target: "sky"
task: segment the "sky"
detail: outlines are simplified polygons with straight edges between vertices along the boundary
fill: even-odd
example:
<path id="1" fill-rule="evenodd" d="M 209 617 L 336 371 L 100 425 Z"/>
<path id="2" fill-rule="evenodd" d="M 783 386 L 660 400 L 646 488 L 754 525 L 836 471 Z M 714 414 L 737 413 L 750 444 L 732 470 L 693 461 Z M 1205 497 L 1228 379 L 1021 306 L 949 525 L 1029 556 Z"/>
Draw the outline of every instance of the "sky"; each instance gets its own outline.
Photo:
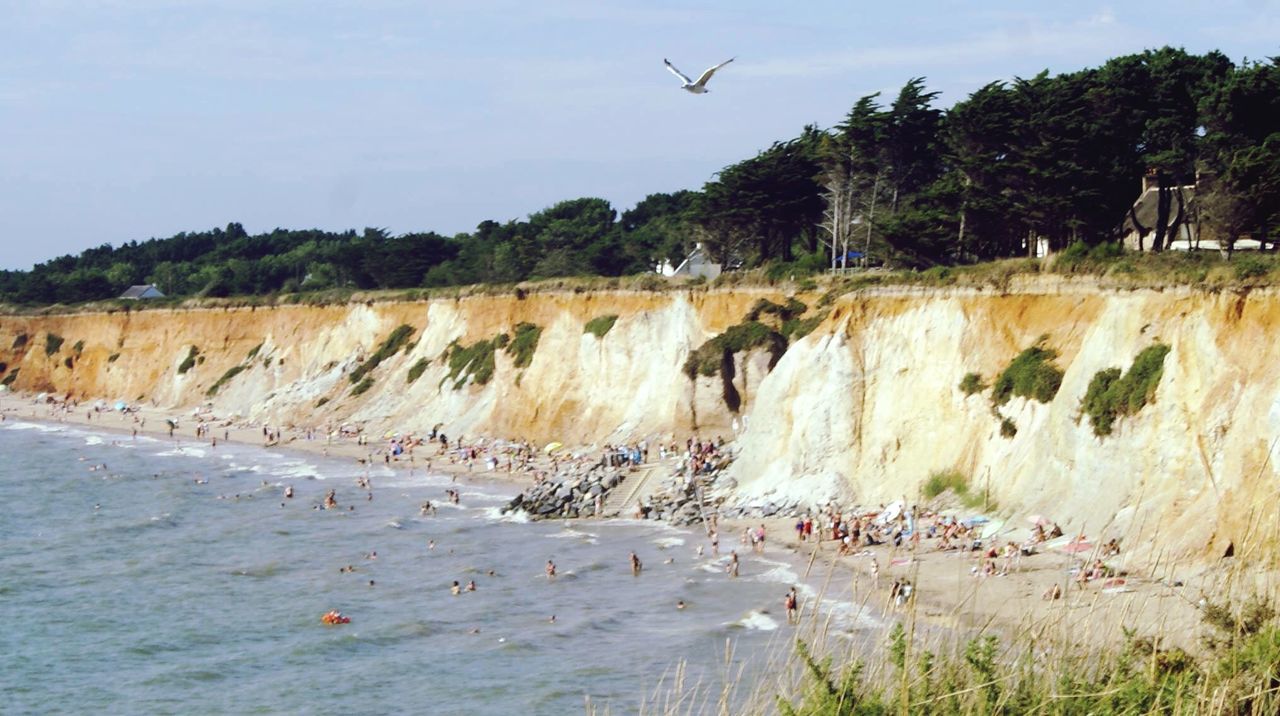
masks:
<path id="1" fill-rule="evenodd" d="M 798 134 L 805 125 L 834 126 L 861 95 L 879 91 L 891 96 L 910 78 L 923 76 L 945 107 L 990 81 L 1094 67 L 1111 57 L 1170 44 L 1198 53 L 1218 48 L 1235 61 L 1280 56 L 1280 0 L 1075 2 L 969 1 L 904 2 L 735 0 L 696 2 L 584 0 L 221 0 L 0 0 L 0 268 L 15 269 L 86 248 L 240 223 L 251 233 L 287 228 L 462 232 L 487 219 L 516 220 L 567 198 L 598 195 L 623 211 L 650 193 L 698 188 L 723 167 Z M 708 66 L 734 56 L 700 97 L 683 92 L 661 63 L 664 56 L 694 77 Z"/>

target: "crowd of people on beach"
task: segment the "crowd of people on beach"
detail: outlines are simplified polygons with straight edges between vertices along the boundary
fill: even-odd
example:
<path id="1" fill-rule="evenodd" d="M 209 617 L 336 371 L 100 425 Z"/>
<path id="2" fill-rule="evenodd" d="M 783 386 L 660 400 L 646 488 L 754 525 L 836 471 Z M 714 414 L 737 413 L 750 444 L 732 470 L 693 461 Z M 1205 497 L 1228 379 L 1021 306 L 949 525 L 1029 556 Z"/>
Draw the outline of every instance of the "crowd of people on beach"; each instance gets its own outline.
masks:
<path id="1" fill-rule="evenodd" d="M 682 446 L 673 440 L 606 444 L 594 450 L 570 450 L 555 442 L 540 450 L 528 439 L 450 438 L 436 425 L 428 433 L 390 432 L 377 439 L 359 424 L 311 426 L 276 425 L 237 418 L 219 418 L 206 408 L 192 412 L 194 438 L 216 447 L 219 431 L 224 442 L 247 430 L 260 430 L 264 446 L 324 438 L 326 449 L 336 444 L 358 445 L 365 456 L 358 459 L 366 468 L 378 462 L 414 469 L 448 465 L 455 481 L 459 471 L 500 473 L 537 482 L 598 467 L 633 468 L 649 464 L 654 451 L 688 487 L 700 476 L 722 469 L 731 459 L 723 441 L 689 436 Z M 833 504 L 796 518 L 794 527 L 797 543 L 817 548 L 825 542 L 834 542 L 836 556 L 867 559 L 861 572 L 879 589 L 881 566 L 874 549 L 890 549 L 890 567 L 908 566 L 929 551 L 962 555 L 972 560 L 969 572 L 978 579 L 1005 576 L 1021 571 L 1024 559 L 1040 552 L 1048 542 L 1064 537 L 1061 527 L 1049 520 L 1037 520 L 1024 540 L 1016 541 L 985 533 L 985 522 L 898 504 L 871 510 L 843 509 Z M 1081 587 L 1096 581 L 1116 582 L 1117 570 L 1106 561 L 1120 553 L 1119 541 L 1114 539 L 1078 558 L 1070 581 Z M 115 413 L 135 436 L 146 427 L 146 414 L 135 404 L 111 410 L 100 400 L 89 407 L 85 420 L 98 421 Z M 762 523 L 743 527 L 741 544 L 757 555 L 765 552 L 766 526 Z M 898 575 L 889 585 L 888 602 L 900 606 L 910 601 L 917 591 L 910 580 Z M 45 418 L 64 421 L 81 406 L 77 400 L 46 400 Z M 720 558 L 720 541 L 715 512 L 702 516 L 712 559 Z M 724 573 L 733 579 L 742 572 L 739 552 L 732 549 L 723 562 Z M 336 488 L 326 492 L 316 509 L 340 510 Z M 640 556 L 631 552 L 626 566 L 637 578 L 644 570 Z M 1042 595 L 1047 600 L 1061 599 L 1064 585 L 1055 580 Z M 367 473 L 356 480 L 368 501 L 373 499 L 372 482 Z M 783 601 L 789 620 L 798 609 L 793 589 Z M 181 437 L 178 416 L 164 419 L 170 436 Z M 426 500 L 419 508 L 421 516 L 437 515 L 437 504 Z M 442 499 L 457 505 L 461 492 L 449 487 Z M 473 579 L 465 587 L 453 582 L 455 593 L 477 591 Z M 547 578 L 556 578 L 556 565 L 549 559 L 545 566 Z M 1077 535 L 1068 545 L 1086 545 L 1085 535 Z M 283 490 L 286 501 L 295 497 L 292 484 Z M 646 517 L 643 504 L 637 504 L 637 517 Z M 704 556 L 704 544 L 696 546 L 696 557 Z"/>

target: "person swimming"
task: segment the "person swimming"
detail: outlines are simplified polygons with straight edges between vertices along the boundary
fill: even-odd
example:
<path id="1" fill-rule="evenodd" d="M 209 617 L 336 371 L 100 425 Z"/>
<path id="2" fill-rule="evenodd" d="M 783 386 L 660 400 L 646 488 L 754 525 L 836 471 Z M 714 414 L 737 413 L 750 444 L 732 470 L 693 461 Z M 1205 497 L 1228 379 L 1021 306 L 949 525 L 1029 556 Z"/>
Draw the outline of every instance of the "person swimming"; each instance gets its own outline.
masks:
<path id="1" fill-rule="evenodd" d="M 548 579 L 554 578 L 556 575 L 556 566 L 553 561 L 549 559 L 546 564 L 545 569 L 545 573 Z"/>
<path id="2" fill-rule="evenodd" d="M 460 584 L 457 580 L 453 580 L 451 588 L 451 594 L 455 596 L 459 595 L 461 592 L 461 588 Z"/>
<path id="3" fill-rule="evenodd" d="M 683 610 L 687 607 L 686 606 L 685 602 L 682 600 L 678 600 L 676 605 L 676 609 L 679 610 Z"/>

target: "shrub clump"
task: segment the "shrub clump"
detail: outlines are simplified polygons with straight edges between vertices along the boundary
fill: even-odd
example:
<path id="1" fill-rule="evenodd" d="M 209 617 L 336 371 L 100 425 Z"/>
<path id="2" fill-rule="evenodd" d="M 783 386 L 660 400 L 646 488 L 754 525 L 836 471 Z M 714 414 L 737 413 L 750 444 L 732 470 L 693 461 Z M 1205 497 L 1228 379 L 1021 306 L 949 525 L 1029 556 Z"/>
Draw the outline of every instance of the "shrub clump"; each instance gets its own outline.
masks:
<path id="1" fill-rule="evenodd" d="M 350 382 L 357 383 L 382 362 L 394 355 L 405 346 L 415 331 L 413 327 L 406 324 L 402 324 L 392 331 L 371 356 L 353 370 L 349 375 Z"/>
<path id="2" fill-rule="evenodd" d="M 11 346 L 11 350 L 18 350 L 24 348 L 27 344 L 29 340 L 29 336 L 25 333 L 21 333 L 16 336 Z"/>
<path id="3" fill-rule="evenodd" d="M 190 347 L 187 355 L 177 368 L 177 373 L 180 375 L 184 374 L 195 366 L 197 357 L 199 354 L 199 349 L 194 345 Z"/>
<path id="4" fill-rule="evenodd" d="M 330 401 L 329 397 L 322 397 L 317 400 L 315 407 L 322 407 Z"/>
<path id="5" fill-rule="evenodd" d="M 83 352 L 85 345 L 83 340 L 79 340 L 73 345 L 72 349 L 78 359 Z"/>
<path id="6" fill-rule="evenodd" d="M 52 356 L 59 352 L 64 342 L 64 337 L 51 333 L 46 333 L 45 350 L 47 356 Z"/>
<path id="7" fill-rule="evenodd" d="M 1096 373 L 1091 380 L 1082 403 L 1082 410 L 1089 418 L 1095 435 L 1102 437 L 1112 433 L 1115 421 L 1121 416 L 1135 414 L 1152 401 L 1163 373 L 1163 362 L 1170 349 L 1167 345 L 1156 343 L 1140 352 L 1127 373 L 1122 373 L 1119 368 L 1110 368 Z"/>
<path id="8" fill-rule="evenodd" d="M 454 390 L 463 388 L 469 377 L 474 384 L 485 385 L 492 377 L 495 370 L 494 354 L 496 349 L 494 339 L 478 341 L 465 347 L 455 341 L 446 350 L 446 360 L 449 366 L 449 372 L 441 382 L 454 381 Z"/>
<path id="9" fill-rule="evenodd" d="M 824 311 L 808 318 L 789 318 L 784 321 L 780 329 L 780 333 L 789 340 L 798 340 L 806 336 L 810 333 L 827 318 L 828 313 Z"/>
<path id="10" fill-rule="evenodd" d="M 358 396 L 368 391 L 374 383 L 372 376 L 367 376 L 354 386 L 350 392 L 350 396 Z"/>
<path id="11" fill-rule="evenodd" d="M 974 372 L 970 372 L 965 375 L 959 385 L 959 389 L 967 396 L 982 392 L 988 387 L 983 380 L 980 374 Z"/>
<path id="12" fill-rule="evenodd" d="M 430 360 L 426 358 L 422 358 L 415 363 L 409 370 L 407 376 L 407 383 L 413 384 L 423 373 L 430 364 Z"/>
<path id="13" fill-rule="evenodd" d="M 743 319 L 746 321 L 757 321 L 765 314 L 777 316 L 779 320 L 783 322 L 798 317 L 807 311 L 808 306 L 794 297 L 788 299 L 786 303 L 781 305 L 764 298 L 758 299 Z"/>
<path id="14" fill-rule="evenodd" d="M 505 353 L 513 358 L 513 365 L 518 368 L 527 368 L 531 363 L 542 331 L 542 327 L 529 323 L 523 322 L 516 325 L 514 329 L 514 335 L 509 343 L 505 348 Z"/>
<path id="15" fill-rule="evenodd" d="M 601 339 L 612 329 L 618 318 L 618 314 L 610 314 L 593 318 L 584 325 L 584 333 L 590 333 Z"/>
<path id="16" fill-rule="evenodd" d="M 16 368 L 11 372 L 7 375 L 1 382 L 0 380 L 0 385 L 9 386 L 13 384 L 16 380 L 19 374 L 20 369 Z"/>
<path id="17" fill-rule="evenodd" d="M 729 328 L 724 332 L 707 341 L 689 355 L 683 367 L 684 372 L 691 380 L 700 375 L 710 377 L 718 374 L 726 356 L 759 348 L 766 348 L 775 362 L 786 350 L 787 341 L 784 336 L 758 321 L 745 321 Z"/>
<path id="18" fill-rule="evenodd" d="M 227 370 L 206 392 L 206 396 L 214 396 L 220 389 L 220 388 L 246 369 L 246 365 L 237 365 Z"/>
<path id="19" fill-rule="evenodd" d="M 993 405 L 1004 405 L 1013 396 L 1023 397 L 1043 403 L 1051 402 L 1061 385 L 1063 373 L 1054 363 L 1058 353 L 1044 344 L 1048 337 L 1041 337 L 1036 344 L 1020 353 L 998 377 L 993 385 L 992 398 Z"/>
<path id="20" fill-rule="evenodd" d="M 926 499 L 933 499 L 947 490 L 951 490 L 959 495 L 967 494 L 968 481 L 965 476 L 954 470 L 931 472 L 922 489 L 923 494 Z"/>
<path id="21" fill-rule="evenodd" d="M 1000 435 L 1007 439 L 1012 439 L 1018 432 L 1016 424 L 1010 419 L 1006 417 L 1002 417 L 1000 427 Z"/>
<path id="22" fill-rule="evenodd" d="M 107 361 L 109 363 L 113 363 L 119 359 L 121 354 L 117 352 L 112 354 L 108 356 Z"/>
<path id="23" fill-rule="evenodd" d="M 250 350 L 247 355 L 246 358 L 247 361 L 251 361 L 255 359 L 258 355 L 264 344 L 260 343 Z"/>

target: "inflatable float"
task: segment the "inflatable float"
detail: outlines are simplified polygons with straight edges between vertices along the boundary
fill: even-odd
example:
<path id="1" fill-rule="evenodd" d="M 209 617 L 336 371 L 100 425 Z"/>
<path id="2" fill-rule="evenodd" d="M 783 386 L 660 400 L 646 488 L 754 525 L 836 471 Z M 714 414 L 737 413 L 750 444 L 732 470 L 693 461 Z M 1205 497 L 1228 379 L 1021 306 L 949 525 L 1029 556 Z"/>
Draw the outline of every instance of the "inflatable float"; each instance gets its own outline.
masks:
<path id="1" fill-rule="evenodd" d="M 321 622 L 326 625 L 337 625 L 350 623 L 350 618 L 343 615 L 338 610 L 332 610 L 322 615 Z"/>

